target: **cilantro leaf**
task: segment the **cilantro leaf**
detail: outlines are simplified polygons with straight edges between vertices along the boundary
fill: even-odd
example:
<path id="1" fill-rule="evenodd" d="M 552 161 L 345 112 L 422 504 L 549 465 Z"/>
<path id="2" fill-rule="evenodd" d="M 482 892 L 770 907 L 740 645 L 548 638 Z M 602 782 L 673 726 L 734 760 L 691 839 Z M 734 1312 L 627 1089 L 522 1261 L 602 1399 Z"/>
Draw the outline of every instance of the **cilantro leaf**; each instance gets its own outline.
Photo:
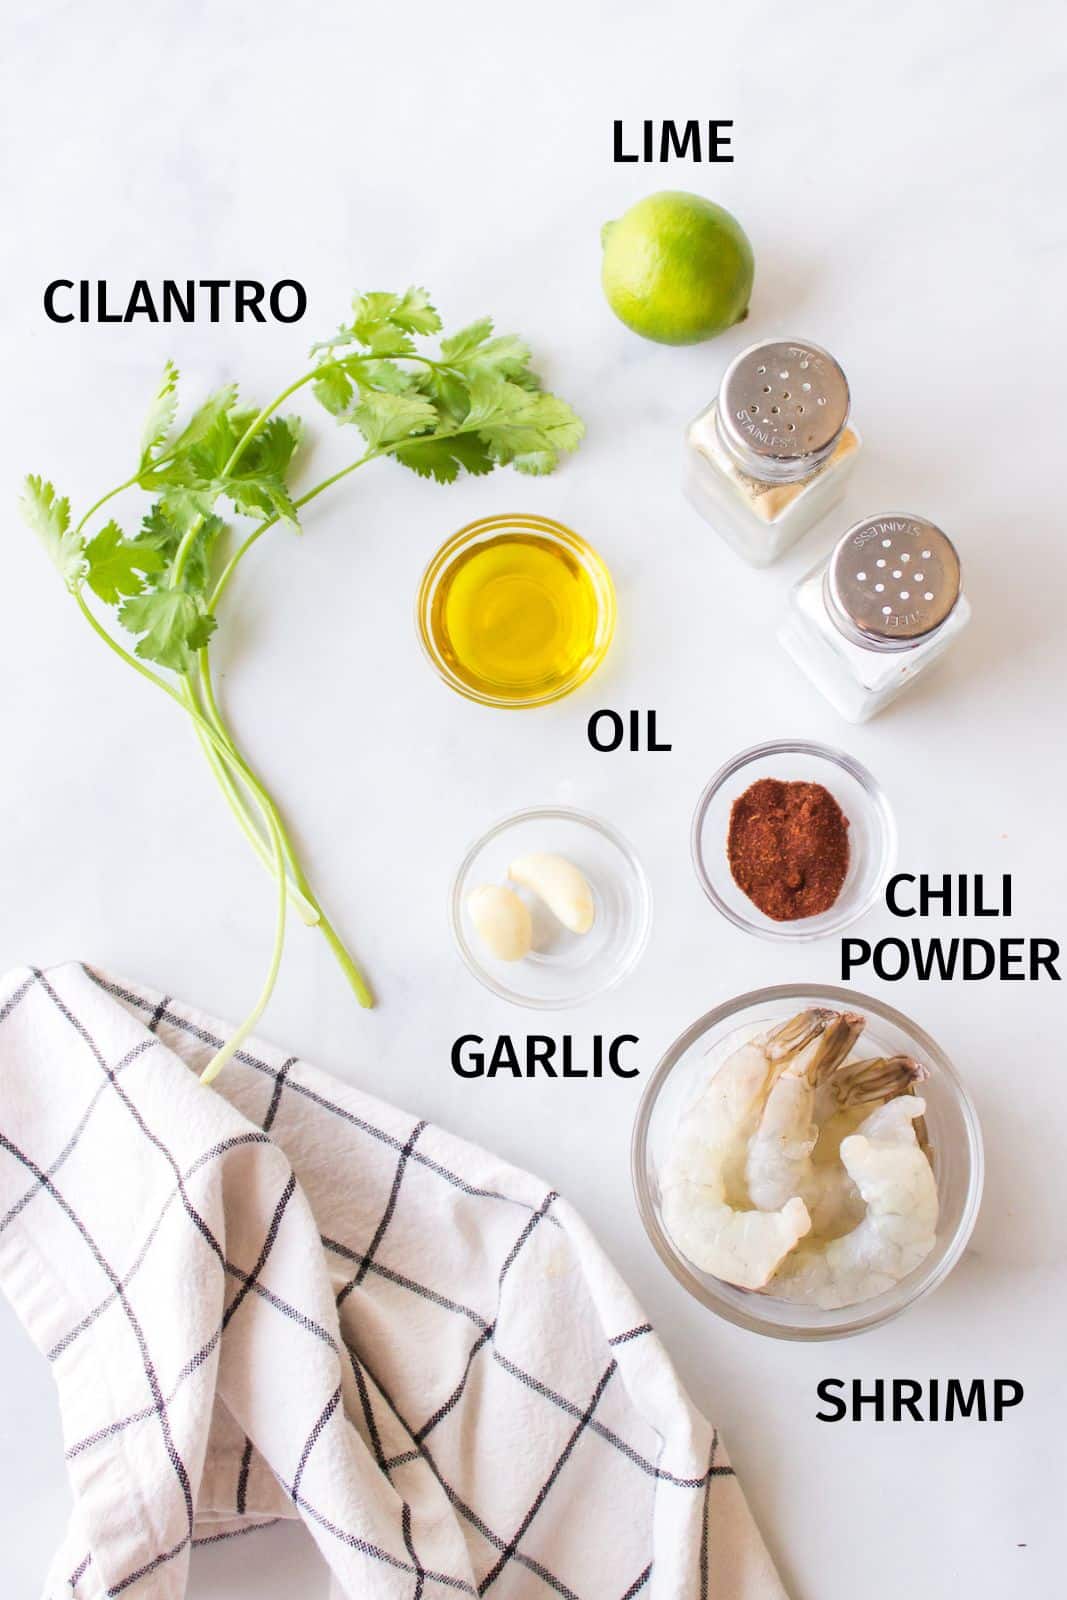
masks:
<path id="1" fill-rule="evenodd" d="M 557 397 L 544 392 L 527 390 L 505 379 L 481 375 L 471 385 L 471 406 L 466 425 L 475 429 L 486 443 L 494 460 L 501 465 L 523 462 L 523 470 L 543 473 L 554 469 L 560 453 L 576 449 L 584 434 L 584 425 L 568 405 Z"/>
<path id="2" fill-rule="evenodd" d="M 353 413 L 353 418 L 371 449 L 396 442 L 410 435 L 430 429 L 438 422 L 438 413 L 430 400 L 419 394 L 395 394 L 367 389 Z"/>
<path id="3" fill-rule="evenodd" d="M 209 397 L 194 413 L 172 446 L 175 454 L 185 451 L 205 438 L 219 420 L 234 407 L 237 395 L 237 384 L 231 383 L 224 386 Z"/>
<path id="4" fill-rule="evenodd" d="M 504 377 L 527 389 L 538 390 L 541 386 L 540 379 L 528 368 L 531 352 L 528 345 L 515 335 L 504 335 L 488 341 L 471 352 L 463 363 L 463 370 L 472 377 L 483 375 L 494 375 Z"/>
<path id="5" fill-rule="evenodd" d="M 456 373 L 445 368 L 427 367 L 417 380 L 417 387 L 431 399 L 444 419 L 456 424 L 463 422 L 468 414 L 470 402 L 468 383 Z"/>
<path id="6" fill-rule="evenodd" d="M 400 393 L 410 390 L 415 384 L 415 379 L 412 373 L 397 365 L 395 361 L 390 359 L 357 360 L 353 365 L 357 383 L 364 387 L 371 387 L 394 393 Z"/>
<path id="7" fill-rule="evenodd" d="M 255 475 L 270 475 L 282 478 L 286 472 L 302 436 L 302 424 L 297 417 L 274 416 L 252 438 L 244 450 L 236 469 L 238 473 L 250 472 Z"/>
<path id="8" fill-rule="evenodd" d="M 440 316 L 429 300 L 429 296 L 424 289 L 412 287 L 401 297 L 392 312 L 390 319 L 396 326 L 413 333 L 428 334 L 439 332 L 442 325 Z"/>
<path id="9" fill-rule="evenodd" d="M 474 476 L 484 475 L 493 471 L 495 464 L 490 455 L 488 446 L 472 432 L 454 435 L 426 435 L 404 443 L 393 452 L 397 460 L 420 475 L 442 483 L 452 483 L 457 477 L 461 469 Z"/>
<path id="10" fill-rule="evenodd" d="M 441 353 L 445 362 L 454 364 L 486 341 L 491 336 L 494 324 L 491 318 L 485 316 L 468 325 L 455 334 L 441 340 Z"/>
<path id="11" fill-rule="evenodd" d="M 174 555 L 180 542 L 182 530 L 168 513 L 162 499 L 154 502 L 143 519 L 138 539 L 156 550 L 163 557 L 168 560 Z"/>
<path id="12" fill-rule="evenodd" d="M 180 673 L 187 672 L 192 665 L 194 653 L 207 643 L 216 626 L 215 618 L 207 611 L 202 599 L 182 589 L 160 588 L 133 596 L 126 600 L 119 614 L 120 620 L 130 633 L 139 636 L 135 648 L 138 656 Z"/>
<path id="13" fill-rule="evenodd" d="M 398 394 L 409 391 L 418 384 L 415 376 L 396 364 L 395 359 L 355 355 L 340 358 L 330 357 L 322 361 L 312 385 L 313 393 L 326 410 L 343 422 L 350 422 L 357 391 L 378 390 Z M 407 336 L 399 336 L 409 345 Z"/>
<path id="14" fill-rule="evenodd" d="M 577 450 L 585 434 L 584 423 L 567 403 L 550 392 L 528 392 L 527 397 L 531 412 L 546 439 L 545 448 L 555 453 L 558 459 L 559 453 L 572 453 Z"/>
<path id="15" fill-rule="evenodd" d="M 355 340 L 365 343 L 376 331 L 387 325 L 395 308 L 399 305 L 400 296 L 385 292 L 369 292 L 355 298 L 353 302 L 353 319 L 347 330 Z"/>
<path id="16" fill-rule="evenodd" d="M 367 336 L 364 341 L 368 350 L 376 357 L 397 357 L 414 353 L 415 347 L 414 341 L 408 332 L 392 324 L 373 329 Z"/>
<path id="17" fill-rule="evenodd" d="M 292 498 L 281 480 L 270 476 L 243 478 L 232 478 L 226 481 L 224 491 L 238 509 L 246 514 L 275 517 L 291 526 L 295 531 L 299 531 L 299 516 Z"/>
<path id="18" fill-rule="evenodd" d="M 338 350 L 356 342 L 352 326 L 343 324 L 338 326 L 336 332 L 327 339 L 314 342 L 309 348 L 309 355 L 316 357 L 328 357 Z"/>
<path id="19" fill-rule="evenodd" d="M 441 320 L 426 291 L 418 288 L 409 288 L 402 296 L 383 292 L 371 292 L 357 297 L 353 303 L 353 320 L 347 329 L 339 330 L 343 334 L 367 346 L 380 355 L 409 353 L 413 346 L 409 341 L 406 350 L 385 347 L 402 335 L 435 333 L 440 330 Z"/>
<path id="20" fill-rule="evenodd" d="M 350 406 L 354 392 L 353 383 L 342 363 L 328 360 L 321 365 L 318 376 L 313 380 L 312 387 L 315 396 L 327 411 L 337 417 L 343 416 Z"/>
<path id="21" fill-rule="evenodd" d="M 162 561 L 160 572 L 167 575 L 185 532 L 198 512 L 180 501 L 177 513 L 173 508 L 175 491 L 168 491 L 165 497 L 155 502 L 143 520 L 136 542 L 156 552 Z M 186 558 L 183 587 L 193 592 L 203 592 L 208 586 L 210 575 L 210 560 L 213 547 L 225 525 L 220 517 L 212 514 L 204 517 Z"/>
<path id="22" fill-rule="evenodd" d="M 150 405 L 144 424 L 141 441 L 140 472 L 144 473 L 166 440 L 174 423 L 178 403 L 177 388 L 179 380 L 179 371 L 169 359 L 165 364 L 162 382 Z"/>
<path id="23" fill-rule="evenodd" d="M 528 345 L 515 335 L 492 336 L 493 324 L 491 319 L 483 318 L 441 343 L 443 359 L 469 380 L 479 376 L 495 376 L 507 378 L 529 388 L 540 388 L 540 382 L 528 368 L 531 353 Z"/>
<path id="24" fill-rule="evenodd" d="M 227 495 L 240 510 L 250 514 L 260 513 L 281 518 L 295 528 L 299 527 L 297 512 L 285 482 L 285 476 L 301 435 L 301 425 L 298 418 L 273 417 L 259 429 L 243 448 L 235 467 L 217 480 L 217 491 Z M 224 464 L 227 465 L 247 425 L 234 427 L 236 438 Z"/>
<path id="25" fill-rule="evenodd" d="M 168 517 L 177 527 L 181 536 L 187 532 L 195 521 L 203 521 L 212 515 L 215 497 L 210 485 L 201 484 L 190 487 L 179 485 L 165 488 L 161 501 Z"/>
<path id="26" fill-rule="evenodd" d="M 118 524 L 112 519 L 85 545 L 85 555 L 88 565 L 87 580 L 94 593 L 108 605 L 117 605 L 121 598 L 140 594 L 145 586 L 144 575 L 161 572 L 165 564 L 162 553 L 148 542 L 126 540 Z"/>
<path id="27" fill-rule="evenodd" d="M 30 528 L 37 534 L 68 588 L 74 589 L 84 574 L 85 568 L 84 544 L 80 536 L 70 525 L 70 506 L 67 497 L 57 498 L 54 486 L 37 475 L 27 475 L 19 504 L 21 515 Z"/>
<path id="28" fill-rule="evenodd" d="M 219 495 L 227 496 L 241 513 L 257 517 L 276 517 L 297 526 L 296 510 L 285 479 L 303 429 L 298 417 L 270 417 L 254 434 L 248 434 L 259 413 L 251 407 L 221 409 L 217 396 L 210 415 L 205 407 L 194 437 L 163 470 L 141 481 L 163 487 L 162 503 L 167 516 L 184 532 L 197 520 L 210 518 Z"/>

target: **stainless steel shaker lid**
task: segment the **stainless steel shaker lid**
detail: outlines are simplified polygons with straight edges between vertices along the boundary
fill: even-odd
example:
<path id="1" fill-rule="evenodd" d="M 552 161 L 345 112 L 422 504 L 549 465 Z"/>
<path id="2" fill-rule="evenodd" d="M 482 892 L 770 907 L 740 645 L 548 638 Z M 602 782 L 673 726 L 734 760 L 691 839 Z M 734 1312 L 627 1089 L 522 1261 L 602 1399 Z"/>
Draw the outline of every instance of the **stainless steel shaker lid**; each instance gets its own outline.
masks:
<path id="1" fill-rule="evenodd" d="M 734 360 L 721 382 L 718 404 L 719 426 L 727 447 L 754 477 L 770 481 L 793 481 L 810 473 L 832 453 L 847 423 L 850 404 L 849 387 L 842 368 L 828 352 L 809 342 L 786 340 L 752 345 Z"/>
<path id="2" fill-rule="evenodd" d="M 830 556 L 826 577 L 826 593 L 829 613 L 840 630 L 877 649 L 907 648 L 935 630 L 947 619 L 958 599 L 961 585 L 960 562 L 953 543 L 940 529 L 924 518 L 904 514 L 869 517 L 853 526 L 840 540 Z"/>

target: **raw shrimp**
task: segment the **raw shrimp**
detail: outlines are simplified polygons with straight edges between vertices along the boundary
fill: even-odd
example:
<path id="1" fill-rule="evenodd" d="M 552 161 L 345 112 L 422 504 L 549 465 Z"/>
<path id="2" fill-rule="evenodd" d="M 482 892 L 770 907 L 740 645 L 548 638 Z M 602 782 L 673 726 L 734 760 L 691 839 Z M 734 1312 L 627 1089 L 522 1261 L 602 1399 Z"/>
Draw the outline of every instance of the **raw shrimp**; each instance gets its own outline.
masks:
<path id="1" fill-rule="evenodd" d="M 841 1141 L 840 1159 L 866 1206 L 864 1218 L 852 1231 L 823 1245 L 807 1245 L 797 1250 L 783 1265 L 768 1290 L 777 1297 L 830 1310 L 860 1302 L 887 1291 L 918 1267 L 934 1247 L 938 1214 L 938 1188 L 929 1162 L 916 1137 L 914 1123 L 925 1111 L 925 1101 L 914 1095 L 902 1093 L 870 1113 L 857 1132 Z"/>
<path id="2" fill-rule="evenodd" d="M 813 1190 L 812 1153 L 819 1133 L 815 1115 L 816 1086 L 845 1060 L 864 1026 L 864 1018 L 856 1013 L 835 1014 L 829 1026 L 800 1050 L 776 1066 L 762 1116 L 749 1145 L 745 1168 L 745 1180 L 751 1202 L 761 1210 L 777 1210 L 795 1195 L 805 1199 L 805 1189 Z"/>
<path id="3" fill-rule="evenodd" d="M 878 1106 L 901 1094 L 913 1092 L 914 1086 L 927 1076 L 926 1069 L 912 1057 L 898 1056 L 846 1063 L 816 1086 L 815 1112 L 821 1138 L 815 1149 L 812 1186 L 802 1191 L 812 1219 L 812 1232 L 823 1238 L 843 1234 L 861 1220 L 864 1210 L 863 1200 L 840 1158 L 840 1145 L 847 1134 L 859 1131 L 855 1120 L 865 1106 Z M 919 1117 L 912 1122 L 921 1147 L 926 1151 L 925 1125 Z"/>
<path id="4" fill-rule="evenodd" d="M 815 1008 L 742 1045 L 721 1064 L 704 1093 L 680 1122 L 662 1180 L 663 1223 L 679 1249 L 697 1266 L 723 1280 L 749 1289 L 765 1286 L 784 1257 L 810 1229 L 805 1202 L 792 1196 L 778 1211 L 742 1210 L 741 1194 L 747 1145 L 759 1121 L 773 1071 L 823 1032 L 834 1013 Z"/>
<path id="5" fill-rule="evenodd" d="M 861 1219 L 863 1208 L 861 1198 L 839 1159 L 818 1163 L 812 1158 L 822 1128 L 832 1115 L 905 1092 L 924 1072 L 912 1058 L 900 1056 L 847 1063 L 845 1059 L 864 1025 L 862 1016 L 845 1013 L 834 1024 L 805 1056 L 792 1059 L 771 1090 L 746 1163 L 746 1177 L 752 1202 L 762 1209 L 777 1209 L 790 1195 L 800 1195 L 808 1208 L 813 1234 L 821 1237 L 841 1233 Z"/>

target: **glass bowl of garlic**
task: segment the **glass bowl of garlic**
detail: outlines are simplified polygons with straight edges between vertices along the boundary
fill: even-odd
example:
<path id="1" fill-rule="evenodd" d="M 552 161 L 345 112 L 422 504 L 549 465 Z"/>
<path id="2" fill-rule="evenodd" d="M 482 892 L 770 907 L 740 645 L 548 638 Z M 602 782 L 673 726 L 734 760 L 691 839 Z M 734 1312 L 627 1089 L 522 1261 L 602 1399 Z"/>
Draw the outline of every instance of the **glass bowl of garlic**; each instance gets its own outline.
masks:
<path id="1" fill-rule="evenodd" d="M 842 988 L 815 984 L 768 987 L 735 998 L 700 1017 L 668 1050 L 646 1085 L 632 1135 L 632 1174 L 639 1212 L 652 1244 L 672 1275 L 702 1304 L 740 1328 L 798 1342 L 836 1338 L 872 1329 L 894 1318 L 942 1283 L 962 1256 L 977 1218 L 983 1182 L 982 1140 L 975 1109 L 954 1067 L 936 1042 L 910 1019 L 875 998 Z M 807 1095 L 806 1080 L 822 1086 Z"/>
<path id="2" fill-rule="evenodd" d="M 569 807 L 547 806 L 523 810 L 499 821 L 469 848 L 455 876 L 448 908 L 458 952 L 474 976 L 495 994 L 518 1005 L 547 1010 L 578 1006 L 618 984 L 634 968 L 648 941 L 652 910 L 651 891 L 643 868 L 630 843 L 605 821 Z"/>

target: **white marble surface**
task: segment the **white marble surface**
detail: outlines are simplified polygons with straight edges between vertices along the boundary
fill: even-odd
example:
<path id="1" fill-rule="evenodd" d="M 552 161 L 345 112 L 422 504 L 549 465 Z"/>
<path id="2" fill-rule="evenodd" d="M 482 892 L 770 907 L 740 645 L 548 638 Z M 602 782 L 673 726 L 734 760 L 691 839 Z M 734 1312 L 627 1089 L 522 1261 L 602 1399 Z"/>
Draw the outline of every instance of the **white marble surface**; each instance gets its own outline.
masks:
<path id="1" fill-rule="evenodd" d="M 793 1348 L 719 1324 L 684 1296 L 645 1243 L 629 1191 L 628 1134 L 642 1083 L 458 1082 L 447 1065 L 453 1036 L 535 1024 L 479 988 L 457 962 L 443 912 L 449 876 L 472 835 L 524 803 L 567 799 L 606 816 L 633 838 L 655 883 L 657 925 L 644 963 L 621 991 L 556 1023 L 584 1040 L 596 1031 L 639 1033 L 644 1068 L 709 1005 L 763 982 L 837 979 L 837 945 L 767 946 L 727 927 L 704 901 L 688 864 L 688 819 L 703 780 L 733 750 L 776 734 L 842 742 L 881 777 L 896 807 L 906 868 L 1015 873 L 1017 935 L 1064 935 L 1063 740 L 1062 292 L 1064 270 L 1062 18 L 1053 3 L 978 8 L 962 0 L 763 8 L 685 3 L 381 8 L 37 3 L 5 25 L 6 175 L 3 492 L 10 507 L 22 470 L 48 471 L 81 504 L 125 472 L 145 396 L 169 353 L 198 388 L 233 372 L 267 395 L 344 312 L 351 288 L 427 283 L 452 323 L 489 311 L 531 339 L 551 380 L 588 418 L 588 444 L 557 479 L 472 481 L 446 491 L 382 463 L 309 515 L 305 539 L 269 539 L 236 585 L 220 648 L 227 708 L 297 823 L 314 876 L 374 976 L 382 1006 L 358 1014 L 319 939 L 295 927 L 266 1032 L 274 1039 L 541 1172 L 581 1207 L 647 1305 L 697 1400 L 721 1425 L 793 1600 L 894 1600 L 900 1593 L 1053 1596 L 1063 1557 L 1052 1531 L 1064 1490 L 1063 997 L 1051 984 L 869 984 L 932 1031 L 963 1069 L 984 1119 L 990 1174 L 972 1249 L 946 1286 L 901 1321 L 851 1343 Z M 8 515 L 0 615 L 4 685 L 0 961 L 88 958 L 235 1015 L 253 999 L 268 952 L 271 897 L 177 716 L 106 654 L 83 625 L 31 540 Z M 846 362 L 867 447 L 840 518 L 899 507 L 926 512 L 959 538 L 975 622 L 938 675 L 866 728 L 846 729 L 786 664 L 771 634 L 789 582 L 827 546 L 830 527 L 768 573 L 742 568 L 679 495 L 682 424 L 711 396 L 724 361 L 752 337 L 797 331 L 826 343 Z M 450 695 L 422 661 L 411 628 L 412 593 L 427 556 L 466 519 L 515 507 L 560 517 L 590 537 L 614 569 L 622 611 L 617 645 L 589 691 L 540 714 L 493 714 Z M 610 317 L 598 289 L 599 224 L 642 194 L 663 186 L 697 188 L 735 209 L 752 236 L 759 268 L 750 324 L 709 346 L 678 351 L 640 343 Z M 33 1594 L 68 1507 L 48 1370 L 0 1308 L 0 1563 L 6 1595 Z M 300 277 L 312 303 L 300 328 L 54 328 L 39 311 L 43 283 L 53 277 Z M 1027 1401 L 1002 1425 L 817 1424 L 816 1381 L 850 1377 L 1015 1376 Z M 326 1580 L 299 1532 L 282 1529 L 196 1558 L 194 1600 L 325 1596 Z M 734 117 L 736 163 L 715 168 L 612 166 L 613 117 Z M 598 704 L 656 706 L 672 754 L 597 756 L 585 745 L 585 717 Z M 315 463 L 343 459 L 344 440 L 316 424 Z M 883 910 L 860 932 L 898 932 Z"/>

